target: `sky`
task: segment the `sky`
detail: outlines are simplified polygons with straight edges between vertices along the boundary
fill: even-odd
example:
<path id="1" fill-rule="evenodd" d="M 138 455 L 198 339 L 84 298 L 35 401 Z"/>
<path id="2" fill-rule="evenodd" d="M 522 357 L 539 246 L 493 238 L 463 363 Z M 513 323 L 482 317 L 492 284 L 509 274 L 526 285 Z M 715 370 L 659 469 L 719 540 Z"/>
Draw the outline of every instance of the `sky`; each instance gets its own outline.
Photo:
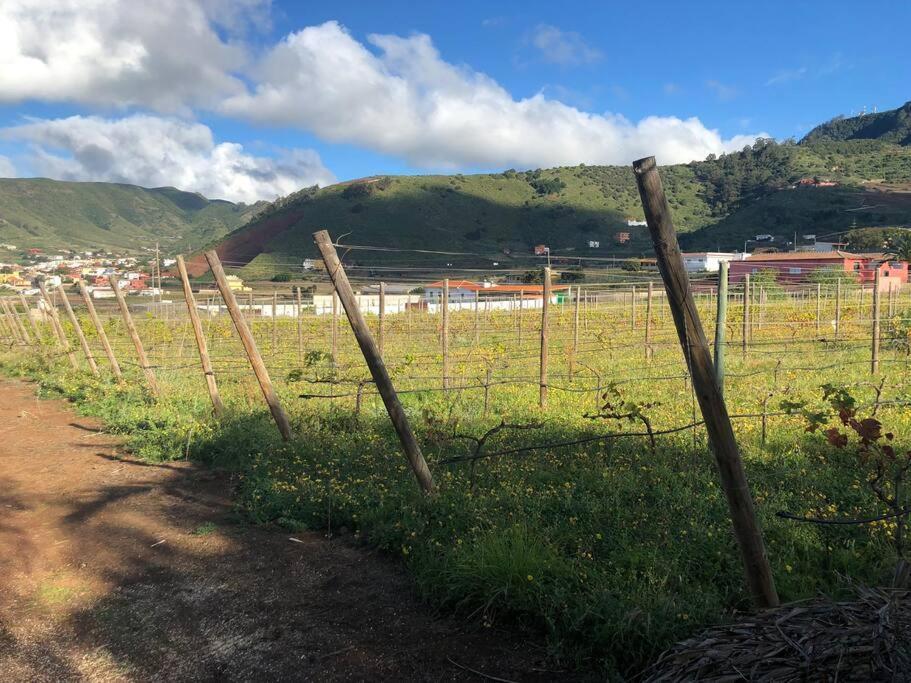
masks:
<path id="1" fill-rule="evenodd" d="M 911 61 L 907 56 L 907 27 L 911 25 L 910 2 L 648 2 L 399 2 L 294 2 L 279 0 L 0 0 L 0 176 L 123 182 L 150 187 L 167 185 L 233 201 L 271 200 L 304 187 L 378 174 L 480 172 L 580 164 L 622 164 L 653 154 L 660 164 L 681 163 L 742 148 L 757 137 L 797 138 L 832 116 L 895 108 L 911 98 Z"/>

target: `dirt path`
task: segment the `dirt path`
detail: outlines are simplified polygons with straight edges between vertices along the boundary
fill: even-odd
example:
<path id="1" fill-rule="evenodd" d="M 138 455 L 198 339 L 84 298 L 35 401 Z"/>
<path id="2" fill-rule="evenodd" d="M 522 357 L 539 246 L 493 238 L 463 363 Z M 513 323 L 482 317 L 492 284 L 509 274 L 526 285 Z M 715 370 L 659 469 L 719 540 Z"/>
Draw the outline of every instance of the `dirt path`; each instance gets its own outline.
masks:
<path id="1" fill-rule="evenodd" d="M 316 534 L 282 532 L 242 525 L 232 515 L 228 484 L 222 476 L 187 463 L 152 465 L 122 455 L 114 438 L 99 432 L 99 425 L 74 414 L 63 402 L 37 401 L 29 384 L 0 381 L 0 681 L 122 680 L 481 680 L 462 666 L 512 680 L 550 679 L 540 647 L 500 633 L 469 631 L 452 618 L 440 618 L 419 601 L 398 564 L 341 540 L 329 541 Z"/>

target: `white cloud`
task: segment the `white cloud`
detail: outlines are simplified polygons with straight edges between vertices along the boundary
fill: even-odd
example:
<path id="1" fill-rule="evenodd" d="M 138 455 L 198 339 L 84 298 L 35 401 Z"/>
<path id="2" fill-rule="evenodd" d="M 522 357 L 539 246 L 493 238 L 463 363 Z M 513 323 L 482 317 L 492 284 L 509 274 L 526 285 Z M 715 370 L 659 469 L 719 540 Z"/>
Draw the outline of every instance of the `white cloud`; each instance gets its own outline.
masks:
<path id="1" fill-rule="evenodd" d="M 546 24 L 539 24 L 531 33 L 530 42 L 540 53 L 545 62 L 567 66 L 573 66 L 591 63 L 600 60 L 603 55 L 599 50 L 588 45 L 579 33 L 568 31 L 564 31 L 555 26 Z"/>
<path id="2" fill-rule="evenodd" d="M 0 102 L 31 100 L 65 101 L 123 107 L 141 105 L 168 112 L 184 111 L 192 105 L 212 105 L 222 97 L 241 92 L 244 84 L 232 74 L 244 66 L 249 56 L 239 37 L 248 27 L 265 24 L 269 0 L 157 0 L 153 2 L 114 0 L 3 0 L 0 4 Z"/>
<path id="3" fill-rule="evenodd" d="M 227 142 L 215 143 L 210 129 L 203 124 L 147 115 L 135 115 L 115 120 L 93 117 L 75 116 L 63 119 L 37 120 L 1 130 L 4 137 L 31 143 L 33 153 L 32 164 L 41 175 L 64 180 L 89 180 L 128 183 L 151 187 L 172 185 L 184 190 L 199 192 L 208 197 L 250 202 L 287 194 L 304 186 L 334 182 L 334 176 L 323 165 L 317 153 L 311 150 L 291 150 L 275 158 L 250 155 L 240 144 Z"/>
<path id="4" fill-rule="evenodd" d="M 17 173 L 14 165 L 11 160 L 7 157 L 0 155 L 0 178 L 10 178 L 17 177 Z"/>
<path id="5" fill-rule="evenodd" d="M 540 94 L 518 100 L 487 75 L 443 61 L 427 34 L 404 38 L 392 35 L 372 35 L 367 38 L 375 52 L 356 40 L 335 21 L 293 32 L 267 54 L 255 73 L 255 90 L 226 99 L 222 112 L 264 123 L 304 128 L 329 141 L 351 143 L 404 158 L 415 165 L 427 167 L 481 166 L 485 167 L 570 165 L 581 163 L 625 163 L 642 156 L 655 154 L 661 164 L 684 162 L 743 147 L 756 136 L 739 136 L 724 140 L 717 131 L 706 128 L 697 118 L 649 117 L 634 123 L 619 115 L 587 113 Z"/>

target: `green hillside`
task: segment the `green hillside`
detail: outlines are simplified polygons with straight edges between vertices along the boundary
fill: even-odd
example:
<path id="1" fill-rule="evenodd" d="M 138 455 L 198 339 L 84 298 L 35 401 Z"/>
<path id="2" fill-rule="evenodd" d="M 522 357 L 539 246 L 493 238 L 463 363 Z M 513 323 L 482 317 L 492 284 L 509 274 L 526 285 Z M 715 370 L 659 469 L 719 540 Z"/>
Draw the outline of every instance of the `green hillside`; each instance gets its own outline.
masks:
<path id="1" fill-rule="evenodd" d="M 838 117 L 816 127 L 804 138 L 804 142 L 839 141 L 862 139 L 874 139 L 902 145 L 911 145 L 911 101 L 896 109 L 877 113 L 865 114 L 849 118 Z"/>
<path id="2" fill-rule="evenodd" d="M 45 179 L 0 179 L 0 242 L 13 244 L 20 248 L 99 248 L 126 251 L 152 246 L 158 239 L 165 249 L 186 249 L 216 240 L 243 223 L 252 215 L 254 207 L 217 200 L 209 200 L 198 194 L 180 191 L 172 187 L 149 189 L 123 184 L 64 182 Z"/>
<path id="3" fill-rule="evenodd" d="M 244 263 L 247 277 L 265 277 L 282 270 L 296 270 L 301 259 L 316 256 L 311 233 L 323 227 L 349 244 L 470 253 L 444 259 L 457 265 L 529 262 L 534 244 L 547 243 L 554 255 L 621 258 L 652 253 L 646 228 L 626 226 L 626 218 L 643 218 L 632 172 L 628 166 L 582 166 L 473 175 L 380 177 L 319 189 L 308 189 L 272 205 L 218 246 L 223 258 Z M 795 144 L 763 140 L 740 152 L 688 164 L 662 167 L 661 173 L 684 248 L 691 249 L 737 249 L 757 233 L 770 233 L 787 240 L 797 234 L 835 232 L 857 227 L 911 224 L 911 148 L 878 141 L 864 140 Z M 421 265 L 441 258 L 396 251 L 353 251 L 347 262 L 369 264 Z M 839 187 L 793 188 L 796 181 L 809 176 L 838 181 Z M 617 236 L 628 231 L 630 242 L 619 244 Z M 589 240 L 601 243 L 598 248 L 588 248 Z M 243 242 L 242 251 L 233 250 L 236 242 Z"/>

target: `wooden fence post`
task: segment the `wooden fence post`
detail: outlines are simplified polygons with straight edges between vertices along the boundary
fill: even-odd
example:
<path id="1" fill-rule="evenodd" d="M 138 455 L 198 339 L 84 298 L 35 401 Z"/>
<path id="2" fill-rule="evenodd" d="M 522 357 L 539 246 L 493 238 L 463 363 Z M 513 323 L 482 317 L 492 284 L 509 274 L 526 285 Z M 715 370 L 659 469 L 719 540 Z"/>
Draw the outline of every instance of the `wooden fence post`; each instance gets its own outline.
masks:
<path id="1" fill-rule="evenodd" d="M 120 288 L 118 283 L 117 276 L 110 277 L 110 283 L 120 309 L 126 327 L 130 338 L 134 346 L 140 365 L 152 394 L 156 397 L 160 396 L 160 389 L 154 372 L 149 363 L 140 337 L 133 321 L 128 305 Z"/>
<path id="2" fill-rule="evenodd" d="M 751 333 L 751 329 L 750 274 L 746 273 L 744 277 L 743 286 L 743 312 L 742 335 L 742 353 L 744 358 L 746 358 L 748 344 Z"/>
<path id="3" fill-rule="evenodd" d="M 569 362 L 569 380 L 572 381 L 574 376 L 576 357 L 578 352 L 579 334 L 579 322 L 581 298 L 581 288 L 577 286 L 574 293 L 575 294 L 573 318 L 573 331 L 572 344 Z"/>
<path id="4" fill-rule="evenodd" d="M 838 339 L 840 335 L 841 309 L 842 289 L 842 279 L 838 278 L 836 282 L 835 318 L 835 328 L 834 330 L 835 338 Z"/>
<path id="5" fill-rule="evenodd" d="M 66 336 L 59 318 L 56 308 L 53 304 L 43 281 L 39 279 L 38 283 L 40 292 L 43 299 L 53 328 L 58 340 L 59 346 L 67 356 L 71 366 L 75 369 L 80 369 L 75 354 L 72 349 Z"/>
<path id="6" fill-rule="evenodd" d="M 779 602 L 760 527 L 756 518 L 753 501 L 726 406 L 714 376 L 711 356 L 694 300 L 666 198 L 654 158 L 650 157 L 633 162 L 633 166 L 646 219 L 655 249 L 658 263 L 682 347 L 715 457 L 742 559 L 749 589 L 759 607 L 765 608 L 777 606 Z"/>
<path id="7" fill-rule="evenodd" d="M 518 300 L 518 328 L 517 333 L 518 345 L 521 349 L 523 338 L 523 325 L 524 303 L 524 289 L 519 291 Z"/>
<path id="8" fill-rule="evenodd" d="M 539 381 L 539 408 L 543 410 L 547 408 L 548 386 L 548 345 L 549 323 L 548 316 L 551 293 L 551 267 L 545 267 L 543 277 L 542 306 L 542 313 L 540 337 L 540 358 Z"/>
<path id="9" fill-rule="evenodd" d="M 449 344 L 449 280 L 444 278 L 441 300 L 441 314 L 442 318 L 441 331 L 443 388 L 448 389 L 450 385 Z"/>
<path id="10" fill-rule="evenodd" d="M 635 330 L 636 326 L 636 288 L 633 284 L 631 291 L 631 299 L 630 314 L 631 330 Z"/>
<path id="11" fill-rule="evenodd" d="M 652 320 L 653 285 L 653 281 L 649 280 L 647 287 L 646 313 L 645 328 L 645 348 L 646 360 L 650 363 L 653 353 L 651 342 Z"/>
<path id="12" fill-rule="evenodd" d="M 78 284 L 80 292 L 87 309 L 90 318 L 95 328 L 110 365 L 113 374 L 118 381 L 123 381 L 122 372 L 101 321 L 98 315 L 84 282 L 79 279 Z"/>
<path id="13" fill-rule="evenodd" d="M 879 369 L 880 331 L 880 269 L 877 267 L 875 272 L 872 299 L 872 337 L 871 360 L 871 374 L 876 374 Z"/>
<path id="14" fill-rule="evenodd" d="M 70 303 L 66 292 L 61 289 L 61 297 L 67 316 L 74 328 L 75 333 L 87 362 L 91 371 L 94 376 L 99 376 L 99 371 L 94 356 L 82 329 L 78 319 Z"/>
<path id="15" fill-rule="evenodd" d="M 0 298 L 0 317 L 2 317 L 4 325 L 8 330 L 11 341 L 18 345 L 23 345 L 25 342 L 18 328 L 12 319 L 12 315 L 5 298 Z"/>
<path id="16" fill-rule="evenodd" d="M 195 298 L 193 294 L 183 257 L 179 254 L 176 260 L 182 284 L 188 312 L 196 341 L 202 369 L 215 416 L 220 419 L 224 414 L 224 406 L 220 397 L 214 372 L 208 351 L 206 339 L 198 314 Z"/>
<path id="17" fill-rule="evenodd" d="M 271 310 L 272 317 L 271 324 L 271 346 L 270 351 L 273 358 L 276 354 L 277 346 L 277 290 L 273 288 Z"/>
<path id="18" fill-rule="evenodd" d="M 16 324 L 23 339 L 26 344 L 31 345 L 33 342 L 29 333 L 26 327 L 22 321 L 18 311 L 17 304 L 14 300 L 9 300 L 7 304 L 15 323 Z"/>
<path id="19" fill-rule="evenodd" d="M 399 438 L 408 461 L 421 489 L 426 493 L 431 493 L 434 486 L 432 476 L 413 433 L 405 411 L 398 398 L 382 359 L 378 353 L 368 327 L 360 311 L 346 274 L 340 262 L 328 232 L 324 230 L 314 233 L 314 239 L 320 251 L 329 276 L 345 310 L 355 336 L 370 370 L 371 374 Z"/>
<path id="20" fill-rule="evenodd" d="M 242 313 L 237 303 L 233 292 L 228 283 L 220 260 L 215 250 L 211 250 L 204 253 L 206 258 L 242 343 L 274 420 L 282 437 L 286 442 L 293 437 L 289 420 L 282 407 L 258 348 L 253 335 L 248 328 Z"/>
<path id="21" fill-rule="evenodd" d="M 819 326 L 822 321 L 822 285 L 817 282 L 816 285 L 816 336 L 819 337 Z"/>
<path id="22" fill-rule="evenodd" d="M 726 323 L 728 288 L 729 262 L 721 261 L 719 265 L 719 274 L 714 345 L 714 360 L 716 381 L 723 396 L 724 389 L 724 363 Z"/>

